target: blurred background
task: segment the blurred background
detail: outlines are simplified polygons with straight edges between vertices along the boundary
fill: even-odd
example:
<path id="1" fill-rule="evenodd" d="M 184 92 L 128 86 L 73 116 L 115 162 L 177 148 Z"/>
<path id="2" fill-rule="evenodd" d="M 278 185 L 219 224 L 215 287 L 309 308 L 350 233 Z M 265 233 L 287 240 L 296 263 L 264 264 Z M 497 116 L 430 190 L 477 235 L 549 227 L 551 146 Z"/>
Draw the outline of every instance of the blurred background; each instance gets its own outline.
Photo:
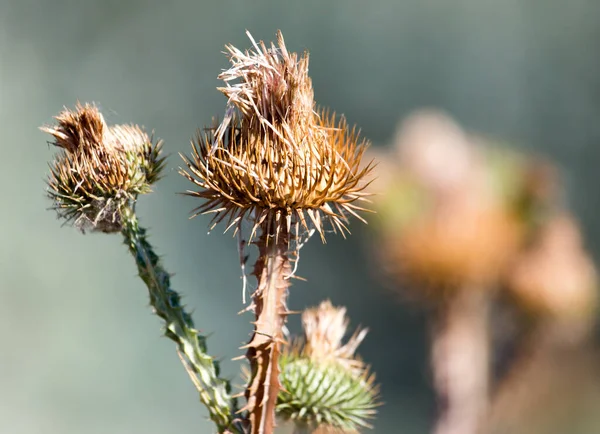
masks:
<path id="1" fill-rule="evenodd" d="M 218 73 L 229 65 L 222 52 L 226 43 L 249 49 L 245 28 L 258 40 L 272 41 L 280 28 L 291 51 L 310 50 L 310 70 L 317 103 L 343 114 L 383 153 L 394 147 L 399 121 L 425 106 L 443 110 L 465 128 L 544 156 L 559 166 L 567 203 L 579 222 L 584 244 L 593 259 L 600 255 L 600 189 L 596 188 L 600 147 L 600 3 L 588 0 L 501 1 L 459 0 L 248 2 L 138 1 L 0 0 L 0 175 L 3 187 L 0 221 L 0 433 L 122 433 L 211 432 L 211 427 L 170 341 L 161 338 L 160 324 L 148 308 L 147 293 L 119 236 L 83 235 L 56 220 L 45 194 L 45 177 L 53 150 L 38 127 L 78 101 L 97 102 L 109 123 L 139 123 L 164 140 L 169 159 L 167 173 L 152 195 L 141 198 L 138 211 L 167 267 L 174 273 L 173 286 L 184 294 L 198 326 L 211 336 L 208 350 L 222 359 L 225 372 L 235 378 L 240 364 L 230 359 L 243 353 L 237 348 L 248 340 L 250 315 L 236 315 L 242 306 L 240 271 L 235 239 L 216 230 L 207 235 L 208 218 L 188 219 L 194 200 L 176 194 L 190 187 L 176 172 L 197 128 L 224 114 L 225 98 L 216 90 Z M 316 237 L 303 249 L 298 274 L 308 280 L 293 282 L 289 304 L 296 311 L 328 298 L 347 307 L 353 325 L 369 326 L 370 333 L 358 352 L 377 372 L 384 403 L 374 424 L 376 433 L 429 433 L 435 421 L 436 403 L 429 359 L 429 311 L 397 294 L 376 265 L 377 234 L 354 220 L 351 237 L 329 236 L 325 246 Z M 600 431 L 600 422 L 578 416 L 576 426 L 535 431 L 542 433 L 594 433 Z M 566 364 L 554 397 L 580 368 Z M 584 404 L 598 418 L 598 393 Z M 299 332 L 299 317 L 290 318 L 290 330 Z M 369 216 L 370 227 L 378 228 L 377 216 Z"/>

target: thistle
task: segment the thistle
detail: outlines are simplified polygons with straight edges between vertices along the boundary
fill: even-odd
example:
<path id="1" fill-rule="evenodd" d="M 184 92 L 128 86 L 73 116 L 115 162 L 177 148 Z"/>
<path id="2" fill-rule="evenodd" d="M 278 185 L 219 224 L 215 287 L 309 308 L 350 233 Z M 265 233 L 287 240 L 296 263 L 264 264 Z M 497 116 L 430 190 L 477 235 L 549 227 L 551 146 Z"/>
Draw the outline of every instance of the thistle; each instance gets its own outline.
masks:
<path id="1" fill-rule="evenodd" d="M 453 296 L 455 292 L 468 287 L 477 291 L 485 291 L 492 289 L 503 269 L 517 249 L 522 235 L 521 224 L 504 192 L 500 192 L 486 150 L 447 116 L 434 111 L 422 111 L 410 116 L 402 125 L 397 135 L 394 152 L 399 156 L 395 165 L 388 168 L 390 180 L 376 204 L 382 223 L 382 261 L 393 277 L 409 281 L 416 290 L 413 294 L 417 299 L 436 302 Z M 513 167 L 506 169 L 513 179 L 520 176 Z"/>
<path id="2" fill-rule="evenodd" d="M 510 199 L 515 195 L 499 191 L 490 159 L 478 142 L 447 116 L 439 112 L 425 111 L 412 116 L 399 128 L 394 151 L 398 157 L 395 165 L 391 154 L 387 156 L 389 181 L 378 198 L 378 211 L 381 216 L 381 235 L 377 247 L 389 275 L 400 283 L 409 282 L 412 297 L 431 309 L 430 356 L 433 385 L 439 405 L 438 416 L 433 431 L 437 434 L 472 434 L 478 432 L 487 411 L 489 376 L 488 314 L 493 293 L 504 269 L 518 248 L 522 238 L 523 225 Z M 514 164 L 504 168 L 510 178 L 519 179 Z"/>
<path id="3" fill-rule="evenodd" d="M 56 117 L 57 126 L 41 126 L 41 130 L 50 134 L 55 138 L 54 145 L 62 149 L 50 166 L 50 175 L 48 180 L 49 194 L 53 201 L 53 207 L 61 218 L 81 229 L 106 232 L 119 232 L 122 228 L 123 222 L 122 213 L 124 208 L 134 203 L 138 195 L 150 192 L 150 186 L 159 179 L 165 160 L 160 157 L 161 141 L 155 144 L 142 129 L 135 125 L 119 125 L 108 127 L 102 115 L 94 105 L 77 105 L 76 111 L 66 109 Z"/>
<path id="4" fill-rule="evenodd" d="M 552 432 L 567 432 L 587 417 L 586 412 L 592 410 L 597 415 L 597 406 L 588 403 L 598 392 L 598 355 L 594 337 L 597 328 L 598 298 L 598 272 L 584 245 L 580 228 L 573 216 L 563 209 L 554 209 L 530 236 L 529 242 L 514 259 L 504 281 L 507 298 L 521 315 L 513 355 L 495 391 L 485 433 L 514 433 L 548 432 L 546 427 L 552 427 Z"/>
<path id="5" fill-rule="evenodd" d="M 190 314 L 181 306 L 181 296 L 170 287 L 170 275 L 163 267 L 147 238 L 146 230 L 139 226 L 135 210 L 137 195 L 150 192 L 150 187 L 159 177 L 165 161 L 160 155 L 161 142 L 155 144 L 142 129 L 134 125 L 119 125 L 108 127 L 98 109 L 91 105 L 78 105 L 75 111 L 65 109 L 56 119 L 58 125 L 41 127 L 43 131 L 50 133 L 55 139 L 54 144 L 62 149 L 52 163 L 48 182 L 49 193 L 59 217 L 81 229 L 111 233 L 120 231 L 136 263 L 140 277 L 148 288 L 151 303 L 156 313 L 165 323 L 165 335 L 176 342 L 179 355 L 185 368 L 189 374 L 220 433 L 241 432 L 233 419 L 237 403 L 230 397 L 230 384 L 219 377 L 219 367 L 217 362 L 206 352 L 206 338 L 197 332 Z"/>
<path id="6" fill-rule="evenodd" d="M 317 430 L 328 432 L 354 432 L 361 427 L 369 427 L 367 420 L 373 416 L 378 405 L 378 391 L 374 383 L 375 377 L 355 354 L 356 350 L 366 335 L 367 329 L 357 329 L 344 345 L 342 342 L 348 327 L 345 308 L 336 308 L 328 301 L 324 301 L 317 308 L 307 309 L 302 316 L 305 338 L 287 346 L 281 361 L 283 390 L 279 394 L 277 413 L 280 418 L 294 421 L 298 428 L 310 432 Z"/>
<path id="7" fill-rule="evenodd" d="M 318 232 L 324 242 L 327 223 L 335 231 L 348 232 L 348 216 L 353 215 L 364 221 L 356 212 L 365 210 L 355 203 L 365 200 L 364 179 L 372 167 L 358 168 L 367 143 L 341 119 L 323 110 L 317 111 L 313 98 L 312 84 L 308 76 L 308 53 L 300 57 L 287 51 L 282 35 L 277 33 L 278 42 L 267 49 L 264 43 L 257 44 L 248 33 L 254 49 L 243 52 L 232 46 L 226 46 L 232 67 L 218 76 L 227 84 L 219 89 L 228 99 L 225 117 L 221 123 L 198 133 L 190 159 L 183 157 L 188 169 L 180 172 L 198 187 L 199 191 L 188 191 L 189 195 L 202 199 L 204 203 L 195 210 L 195 214 L 214 213 L 212 227 L 221 222 L 226 222 L 226 230 L 235 227 L 236 233 L 241 234 L 243 220 L 249 220 L 252 226 L 249 240 L 258 246 L 259 254 L 253 273 L 259 282 L 248 309 L 255 312 L 254 333 L 246 347 L 251 373 L 246 392 L 248 414 L 252 433 L 271 433 L 275 423 L 275 406 L 280 388 L 278 363 L 284 338 L 282 331 L 288 313 L 286 302 L 290 278 L 293 274 L 290 256 L 297 255 L 300 247 L 313 232 Z"/>

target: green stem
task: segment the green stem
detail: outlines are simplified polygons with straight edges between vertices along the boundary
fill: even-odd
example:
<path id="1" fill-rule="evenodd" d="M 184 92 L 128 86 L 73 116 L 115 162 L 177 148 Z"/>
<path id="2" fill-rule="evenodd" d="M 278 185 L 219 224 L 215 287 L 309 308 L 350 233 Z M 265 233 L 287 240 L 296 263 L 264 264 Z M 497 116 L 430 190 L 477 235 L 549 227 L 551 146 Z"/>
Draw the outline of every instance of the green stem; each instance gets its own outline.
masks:
<path id="1" fill-rule="evenodd" d="M 162 266 L 158 257 L 147 240 L 146 229 L 139 227 L 134 208 L 125 207 L 122 211 L 123 225 L 122 232 L 125 242 L 135 259 L 140 277 L 147 286 L 151 302 L 156 314 L 165 321 L 165 335 L 176 343 L 178 352 L 183 364 L 200 394 L 200 400 L 207 408 L 211 419 L 217 426 L 219 433 L 242 433 L 242 429 L 234 418 L 237 408 L 237 401 L 230 395 L 231 387 L 227 380 L 219 378 L 219 363 L 206 353 L 206 336 L 201 336 L 195 328 L 191 315 L 184 310 L 179 294 L 170 287 L 170 275 Z"/>

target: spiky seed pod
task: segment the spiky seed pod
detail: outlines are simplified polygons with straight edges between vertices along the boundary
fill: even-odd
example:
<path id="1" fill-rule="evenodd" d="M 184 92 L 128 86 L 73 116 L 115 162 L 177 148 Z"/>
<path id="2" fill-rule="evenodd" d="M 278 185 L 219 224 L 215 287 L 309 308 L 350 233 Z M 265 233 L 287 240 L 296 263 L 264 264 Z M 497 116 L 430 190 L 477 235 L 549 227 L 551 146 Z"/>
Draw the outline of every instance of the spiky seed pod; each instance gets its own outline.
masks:
<path id="1" fill-rule="evenodd" d="M 57 124 L 53 126 L 45 126 L 40 128 L 54 137 L 54 144 L 62 149 L 51 164 L 48 182 L 48 193 L 59 216 L 82 230 L 90 230 L 106 232 L 119 232 L 122 227 L 121 211 L 124 206 L 134 201 L 139 194 L 148 193 L 152 184 L 158 180 L 165 160 L 160 157 L 161 142 L 155 143 L 138 125 L 117 125 L 109 127 L 96 106 L 87 104 L 83 105 L 78 104 L 74 111 L 66 109 L 56 117 Z"/>
<path id="2" fill-rule="evenodd" d="M 231 46 L 227 47 L 232 67 L 219 76 L 227 85 L 220 89 L 229 99 L 223 122 L 199 133 L 193 147 L 192 159 L 183 157 L 188 169 L 180 172 L 198 187 L 200 191 L 188 191 L 189 195 L 203 199 L 204 203 L 195 210 L 196 214 L 214 213 L 213 226 L 222 221 L 238 230 L 245 218 L 253 224 L 249 239 L 259 247 L 259 257 L 253 271 L 259 283 L 249 309 L 255 312 L 255 332 L 246 347 L 252 377 L 246 389 L 248 419 L 253 434 L 271 433 L 275 423 L 275 407 L 279 384 L 279 355 L 287 313 L 286 300 L 292 267 L 289 260 L 290 246 L 296 241 L 291 253 L 296 253 L 302 236 L 318 231 L 324 241 L 325 223 L 329 221 L 334 231 L 347 232 L 348 216 L 363 210 L 356 202 L 365 200 L 364 181 L 372 166 L 359 167 L 367 143 L 359 138 L 355 129 L 350 129 L 344 119 L 339 120 L 325 111 L 316 113 L 311 81 L 308 77 L 308 55 L 298 56 L 287 51 L 280 31 L 277 45 L 267 49 L 264 43 L 257 45 L 248 33 L 255 49 L 243 52 Z"/>
<path id="3" fill-rule="evenodd" d="M 278 33 L 278 48 L 273 45 L 269 51 L 263 44 L 254 51 L 244 53 L 229 45 L 232 68 L 219 75 L 229 86 L 219 89 L 229 98 L 228 113 L 222 123 L 199 133 L 193 146 L 192 160 L 183 157 L 189 170 L 181 173 L 202 189 L 187 193 L 205 200 L 204 204 L 197 208 L 196 213 L 215 213 L 214 224 L 226 220 L 229 228 L 247 217 L 253 222 L 255 231 L 267 219 L 281 218 L 290 233 L 296 224 L 307 230 L 312 226 L 324 237 L 324 221 L 329 219 L 335 231 L 347 232 L 347 215 L 358 216 L 357 211 L 365 210 L 354 203 L 365 199 L 364 181 L 372 166 L 358 168 L 368 142 L 360 139 L 355 129 L 350 129 L 344 119 L 336 120 L 335 115 L 322 111 L 316 114 L 311 81 L 308 77 L 308 54 L 297 60 L 296 54 L 290 54 L 285 47 L 282 35 Z M 239 79 L 240 83 L 230 85 L 229 80 Z"/>
<path id="4" fill-rule="evenodd" d="M 278 32 L 278 48 L 273 43 L 269 51 L 261 40 L 258 46 L 248 31 L 247 33 L 256 51 L 243 52 L 231 45 L 226 45 L 233 67 L 218 76 L 226 83 L 226 87 L 217 88 L 229 98 L 228 107 L 237 107 L 245 119 L 252 119 L 267 126 L 293 126 L 294 128 L 284 140 L 290 140 L 290 145 L 295 146 L 294 139 L 303 140 L 302 133 L 309 133 L 315 124 L 314 109 L 314 94 L 308 72 L 309 57 L 307 52 L 299 59 L 297 54 L 288 52 L 285 46 L 282 34 Z M 240 79 L 241 82 L 233 85 L 229 83 Z"/>
<path id="5" fill-rule="evenodd" d="M 342 343 L 348 324 L 345 314 L 345 308 L 334 308 L 328 300 L 316 308 L 306 310 L 303 314 L 302 319 L 305 335 L 303 341 L 298 341 L 286 348 L 281 361 L 282 370 L 281 374 L 282 390 L 279 395 L 277 413 L 282 419 L 291 420 L 300 427 L 305 427 L 309 430 L 327 429 L 331 432 L 352 432 L 360 428 L 369 427 L 368 419 L 372 418 L 378 405 L 378 390 L 374 383 L 375 377 L 354 353 L 366 334 L 366 329 L 358 329 L 346 343 Z"/>

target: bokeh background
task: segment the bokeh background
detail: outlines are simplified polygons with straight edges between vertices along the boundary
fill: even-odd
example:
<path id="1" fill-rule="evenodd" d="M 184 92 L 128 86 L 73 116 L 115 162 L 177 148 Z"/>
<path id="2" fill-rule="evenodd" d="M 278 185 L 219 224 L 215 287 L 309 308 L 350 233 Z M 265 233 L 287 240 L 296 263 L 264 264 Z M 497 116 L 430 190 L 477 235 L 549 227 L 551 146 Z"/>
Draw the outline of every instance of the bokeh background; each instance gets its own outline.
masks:
<path id="1" fill-rule="evenodd" d="M 446 110 L 466 127 L 550 155 L 564 171 L 571 206 L 581 221 L 592 256 L 600 254 L 598 166 L 600 159 L 600 4 L 591 0 L 523 0 L 519 1 L 457 0 L 245 2 L 149 1 L 0 0 L 0 175 L 2 190 L 0 213 L 0 434 L 212 432 L 195 392 L 177 358 L 172 343 L 160 336 L 160 323 L 149 311 L 146 292 L 118 236 L 82 235 L 56 221 L 45 193 L 44 179 L 53 150 L 37 127 L 48 122 L 65 106 L 73 107 L 76 101 L 94 101 L 101 107 L 109 123 L 135 122 L 155 131 L 170 155 L 167 174 L 152 195 L 141 199 L 138 210 L 169 270 L 175 272 L 174 286 L 183 292 L 201 330 L 212 333 L 209 350 L 223 359 L 225 372 L 235 377 L 240 363 L 230 360 L 243 352 L 237 348 L 248 339 L 248 315 L 236 315 L 241 308 L 241 281 L 235 240 L 217 230 L 207 235 L 207 217 L 187 220 L 194 201 L 177 194 L 188 187 L 176 171 L 181 162 L 177 152 L 188 152 L 190 137 L 215 116 L 222 116 L 225 100 L 217 90 L 217 74 L 229 64 L 222 53 L 225 42 L 249 48 L 245 28 L 257 39 L 272 40 L 280 28 L 290 50 L 311 50 L 310 70 L 317 102 L 347 116 L 377 146 L 391 142 L 398 121 L 422 106 Z M 356 221 L 350 239 L 331 236 L 325 246 L 315 237 L 303 250 L 299 273 L 307 282 L 294 282 L 289 306 L 296 311 L 326 298 L 347 306 L 353 323 L 370 327 L 370 335 L 359 351 L 378 374 L 385 403 L 375 423 L 375 433 L 428 433 L 435 409 L 428 370 L 425 316 L 411 306 L 393 302 L 373 271 L 364 228 Z M 290 320 L 291 331 L 299 331 L 299 318 Z"/>

